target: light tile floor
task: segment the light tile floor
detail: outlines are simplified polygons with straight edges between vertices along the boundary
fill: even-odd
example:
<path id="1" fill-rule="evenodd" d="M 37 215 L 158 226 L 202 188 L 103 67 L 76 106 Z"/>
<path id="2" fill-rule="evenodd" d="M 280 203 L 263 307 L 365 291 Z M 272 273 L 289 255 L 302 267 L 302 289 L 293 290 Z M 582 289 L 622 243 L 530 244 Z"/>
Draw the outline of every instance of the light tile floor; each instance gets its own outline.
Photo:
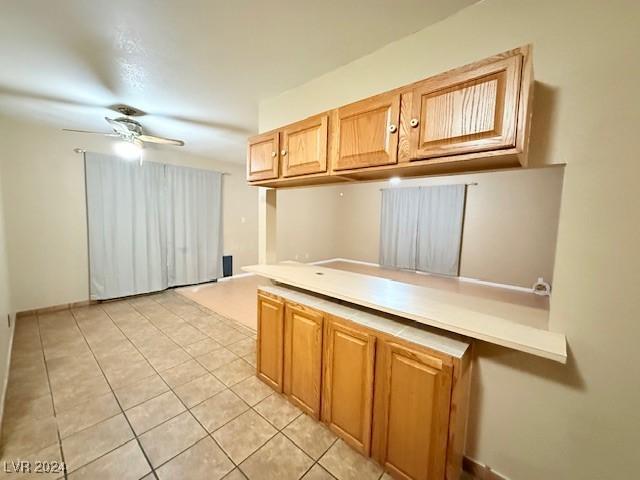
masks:
<path id="1" fill-rule="evenodd" d="M 164 293 L 104 303 L 100 305 L 20 318 L 16 325 L 2 436 L 3 475 L 7 478 L 121 479 L 279 479 L 347 479 L 382 478 L 382 471 L 376 464 L 353 451 L 319 423 L 311 420 L 255 377 L 255 332 L 173 292 Z M 65 462 L 68 473 L 26 474 L 6 473 L 17 459 L 34 462 Z"/>

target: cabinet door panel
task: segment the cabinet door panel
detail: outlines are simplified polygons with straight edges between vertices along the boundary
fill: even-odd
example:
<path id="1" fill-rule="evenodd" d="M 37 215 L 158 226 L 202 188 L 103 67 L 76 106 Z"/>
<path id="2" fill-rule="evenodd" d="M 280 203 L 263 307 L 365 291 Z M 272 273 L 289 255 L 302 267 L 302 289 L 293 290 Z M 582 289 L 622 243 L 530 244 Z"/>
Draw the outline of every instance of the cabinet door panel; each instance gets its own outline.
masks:
<path id="1" fill-rule="evenodd" d="M 274 179 L 278 178 L 278 164 L 279 137 L 279 133 L 272 133 L 257 136 L 249 139 L 247 150 L 247 180 L 252 181 Z"/>
<path id="2" fill-rule="evenodd" d="M 283 176 L 287 177 L 317 173 L 326 172 L 327 166 L 328 115 L 320 115 L 289 126 L 283 130 L 282 147 L 282 158 Z"/>
<path id="3" fill-rule="evenodd" d="M 291 401 L 304 411 L 316 418 L 319 418 L 320 412 L 322 348 L 322 334 L 323 318 L 322 314 L 308 308 L 287 303 L 285 307 L 285 348 L 284 371 L 284 393 L 288 395 Z"/>
<path id="4" fill-rule="evenodd" d="M 338 150 L 333 167 L 334 170 L 342 170 L 392 164 L 397 163 L 398 127 L 400 108 L 400 94 L 393 94 L 375 97 L 338 109 L 338 115 L 337 138 Z"/>
<path id="5" fill-rule="evenodd" d="M 444 478 L 448 432 L 448 424 L 451 393 L 452 369 L 441 360 L 426 353 L 387 341 L 382 348 L 382 367 L 378 370 L 383 377 L 377 379 L 376 388 L 382 389 L 381 395 L 376 396 L 382 401 L 382 406 L 376 406 L 376 412 L 384 417 L 375 423 L 380 430 L 376 432 L 381 449 L 381 463 L 398 478 L 417 480 L 428 480 Z"/>
<path id="6" fill-rule="evenodd" d="M 268 297 L 262 295 L 258 295 L 258 330 L 257 353 L 257 374 L 259 378 L 279 392 L 283 392 L 283 341 L 284 305 L 281 300 Z"/>
<path id="7" fill-rule="evenodd" d="M 323 408 L 323 419 L 331 429 L 354 447 L 367 456 L 370 451 L 372 410 L 374 355 L 376 337 L 356 328 L 349 327 L 333 317 L 328 323 L 325 340 L 325 366 Z"/>
<path id="8" fill-rule="evenodd" d="M 412 160 L 425 158 L 515 147 L 519 95 L 522 65 L 522 55 L 513 55 L 506 58 L 459 73 L 439 76 L 421 83 L 413 90 L 411 124 L 409 129 L 411 156 Z"/>

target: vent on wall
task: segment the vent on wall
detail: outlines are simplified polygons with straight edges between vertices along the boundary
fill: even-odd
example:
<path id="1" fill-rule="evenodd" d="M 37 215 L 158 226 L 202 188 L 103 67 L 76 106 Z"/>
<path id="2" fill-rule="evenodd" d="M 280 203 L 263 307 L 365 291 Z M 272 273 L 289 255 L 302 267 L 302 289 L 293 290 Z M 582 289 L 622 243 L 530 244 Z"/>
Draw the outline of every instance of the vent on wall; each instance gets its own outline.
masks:
<path id="1" fill-rule="evenodd" d="M 227 277 L 232 276 L 233 272 L 232 255 L 222 256 L 223 264 L 223 277 Z"/>

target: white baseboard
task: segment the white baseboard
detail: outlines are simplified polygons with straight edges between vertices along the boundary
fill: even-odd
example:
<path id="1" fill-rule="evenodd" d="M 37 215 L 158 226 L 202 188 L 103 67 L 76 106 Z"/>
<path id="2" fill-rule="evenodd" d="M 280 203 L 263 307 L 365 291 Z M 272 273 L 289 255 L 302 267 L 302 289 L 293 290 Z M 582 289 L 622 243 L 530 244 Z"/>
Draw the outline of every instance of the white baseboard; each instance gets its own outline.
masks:
<path id="1" fill-rule="evenodd" d="M 523 287 L 515 285 L 493 282 L 467 277 L 457 276 L 459 277 L 452 277 L 429 273 L 429 272 L 416 271 L 407 269 L 405 271 L 427 276 L 441 276 L 447 278 L 453 278 L 466 283 L 471 283 L 500 288 L 527 293 L 535 293 L 532 288 Z M 363 265 L 375 267 L 379 267 L 381 266 L 377 263 L 341 258 L 331 258 L 333 259 L 323 260 L 315 262 L 311 262 L 311 264 L 322 264 L 334 262 L 343 262 Z"/>
<path id="2" fill-rule="evenodd" d="M 256 275 L 255 274 L 255 273 L 250 272 L 246 272 L 244 273 L 236 274 L 231 276 L 218 278 L 216 282 L 223 282 L 235 279 L 247 277 Z"/>
<path id="3" fill-rule="evenodd" d="M 310 264 L 322 264 L 336 262 L 344 262 L 348 263 L 364 265 L 369 266 L 379 267 L 379 264 L 375 263 L 362 261 L 343 258 L 330 258 L 332 259 L 323 260 L 315 262 L 311 262 Z"/>
<path id="4" fill-rule="evenodd" d="M 2 427 L 4 424 L 3 420 L 4 418 L 5 404 L 10 372 L 11 360 L 14 338 L 17 316 L 13 315 L 12 323 L 11 334 L 7 351 L 6 366 L 5 376 L 4 378 L 0 400 L 0 436 L 2 433 Z"/>
<path id="5" fill-rule="evenodd" d="M 531 288 L 508 284 L 487 281 L 479 279 L 459 276 L 457 277 L 452 277 L 406 269 L 405 271 L 427 276 L 441 276 L 447 278 L 454 278 L 462 282 L 476 284 L 526 293 L 534 293 L 534 290 Z M 342 262 L 362 265 L 374 267 L 381 267 L 378 263 L 336 257 L 307 263 L 310 265 L 319 265 L 336 262 Z M 218 282 L 227 281 L 233 279 L 250 276 L 256 274 L 248 272 L 218 279 Z M 298 263 L 295 261 L 289 261 L 287 262 Z M 281 263 L 286 263 L 286 261 Z"/>

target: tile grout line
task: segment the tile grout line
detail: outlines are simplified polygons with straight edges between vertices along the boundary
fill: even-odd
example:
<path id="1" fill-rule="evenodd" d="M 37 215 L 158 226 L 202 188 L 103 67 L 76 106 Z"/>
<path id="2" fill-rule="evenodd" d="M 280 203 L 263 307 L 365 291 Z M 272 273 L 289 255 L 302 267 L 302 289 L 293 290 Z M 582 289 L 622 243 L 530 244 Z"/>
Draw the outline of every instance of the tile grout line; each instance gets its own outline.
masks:
<path id="1" fill-rule="evenodd" d="M 216 428 L 213 432 L 209 432 L 193 413 L 193 409 L 205 402 L 227 390 L 237 396 L 237 394 L 231 389 L 251 377 L 246 378 L 227 386 L 224 382 L 221 382 L 225 388 L 213 395 L 189 407 L 186 404 L 176 393 L 174 389 L 181 386 L 171 387 L 164 378 L 161 373 L 154 365 L 150 363 L 146 356 L 139 348 L 114 320 L 111 313 L 107 312 L 101 305 L 100 310 L 108 317 L 116 329 L 123 335 L 126 340 L 146 361 L 152 368 L 155 373 L 143 378 L 148 379 L 155 375 L 159 376 L 170 392 L 177 397 L 186 410 L 156 425 L 143 433 L 146 433 L 160 426 L 182 414 L 188 411 L 192 418 L 193 417 L 207 435 L 199 439 L 194 443 L 162 463 L 158 468 L 165 465 L 194 446 L 202 440 L 208 437 L 212 439 L 229 460 L 234 467 L 244 476 L 244 471 L 240 468 L 240 464 L 263 449 L 279 432 L 294 445 L 312 461 L 311 465 L 301 476 L 306 475 L 316 464 L 333 478 L 336 478 L 322 466 L 319 462 L 334 445 L 338 440 L 338 438 L 334 439 L 331 443 L 315 461 L 312 457 L 283 431 L 299 418 L 305 412 L 301 412 L 280 429 L 274 425 L 255 408 L 258 405 L 267 398 L 278 393 L 274 391 L 265 397 L 261 399 L 254 405 L 250 405 L 243 399 L 239 397 L 242 402 L 249 407 L 245 411 L 234 417 Z M 229 456 L 213 436 L 214 433 L 248 411 L 252 411 L 274 428 L 276 433 L 249 454 L 247 457 L 237 464 Z M 184 351 L 190 359 L 161 371 L 163 372 L 193 360 L 203 367 L 206 373 L 184 383 L 185 384 L 189 383 L 203 377 L 207 374 L 211 374 L 215 378 L 217 378 L 214 373 L 203 365 L 191 354 L 186 351 L 184 345 L 178 343 L 163 330 L 156 326 L 150 318 L 137 306 L 125 300 L 127 305 L 153 325 L 161 335 L 176 344 L 177 349 Z M 205 335 L 204 339 L 197 340 L 186 345 L 188 346 L 203 340 L 210 339 L 218 341 L 196 325 L 192 324 L 191 320 L 183 318 L 180 314 L 156 300 L 150 296 L 150 300 L 194 329 Z M 139 437 L 128 420 L 126 413 L 115 393 L 115 391 L 109 380 L 107 379 L 111 392 L 114 396 L 120 409 L 120 413 L 122 413 L 129 425 L 139 446 L 152 470 L 153 475 L 157 478 L 156 468 L 154 468 L 140 442 Z M 225 345 L 220 344 L 222 348 L 226 348 L 237 343 L 251 339 L 255 342 L 257 340 L 251 336 L 246 334 L 247 328 L 235 320 L 220 316 L 227 322 L 233 322 L 246 330 L 242 331 L 235 329 L 245 337 L 237 340 Z M 106 376 L 77 319 L 72 309 L 72 316 L 95 361 L 97 362 L 101 372 L 106 379 Z M 129 409 L 134 408 L 167 392 L 163 392 L 128 408 Z M 181 301 L 196 308 L 198 308 L 192 300 L 181 296 Z M 250 356 L 251 352 L 245 355 L 238 355 L 233 352 L 237 359 L 242 359 L 246 362 L 249 363 L 245 357 Z M 215 317 L 220 315 L 209 310 L 205 311 L 199 308 L 199 310 L 208 315 Z M 92 463 L 115 450 L 115 448 L 88 463 Z M 117 387 L 120 389 L 131 385 L 131 383 Z M 228 362 L 217 368 L 219 368 L 232 362 Z M 224 325 L 230 328 L 234 327 L 230 325 Z M 225 473 L 225 477 L 232 472 Z M 254 365 L 250 366 L 255 369 Z"/>
<path id="2" fill-rule="evenodd" d="M 274 425 L 265 417 L 258 411 L 254 408 L 255 406 L 265 399 L 274 394 L 278 395 L 278 392 L 273 391 L 273 393 L 262 399 L 255 405 L 252 406 L 245 402 L 244 403 L 248 405 L 249 409 L 256 413 L 259 417 L 264 419 L 270 426 L 275 427 L 276 433 L 268 439 L 262 444 L 248 455 L 243 461 L 237 464 L 230 458 L 231 461 L 242 474 L 246 477 L 245 472 L 241 469 L 240 465 L 249 458 L 261 450 L 268 443 L 279 433 L 283 435 L 287 439 L 292 442 L 295 446 L 309 458 L 312 460 L 312 464 L 309 467 L 299 478 L 303 478 L 316 464 L 326 472 L 333 478 L 337 478 L 325 469 L 319 462 L 324 456 L 339 439 L 340 438 L 335 438 L 331 443 L 322 453 L 317 460 L 312 457 L 300 446 L 291 438 L 283 431 L 294 422 L 302 415 L 306 415 L 301 410 L 299 415 L 298 415 L 281 428 L 279 429 Z M 224 424 L 218 427 L 215 431 L 219 430 L 229 423 L 237 418 L 242 414 L 246 413 L 246 411 L 229 420 Z M 212 438 L 220 447 L 222 451 L 226 454 L 224 450 L 213 437 L 213 432 L 208 433 Z M 233 385 L 227 387 L 226 389 L 231 391 L 235 394 L 230 388 L 240 383 L 245 380 L 241 380 Z M 212 398 L 222 392 L 218 392 L 217 394 L 208 398 Z M 201 333 L 203 333 L 208 336 L 205 331 Z M 243 401 L 245 401 L 242 398 L 238 397 Z M 202 403 L 209 399 L 207 399 L 200 403 Z M 196 417 L 196 421 L 200 422 Z M 183 319 L 188 323 L 188 320 Z M 208 431 L 205 427 L 205 431 L 209 432 Z M 172 310 L 166 309 L 170 312 Z M 231 344 L 238 342 L 232 342 Z M 222 346 L 225 348 L 227 346 Z M 170 390 L 172 388 L 169 386 Z M 251 366 L 254 368 L 256 367 Z M 196 416 L 192 414 L 195 417 Z M 160 302 L 155 302 L 158 303 Z M 174 313 L 176 312 L 171 312 Z M 197 328 L 199 327 L 194 327 Z M 238 340 L 241 341 L 243 340 Z M 249 378 L 251 377 L 246 377 Z"/>
<path id="3" fill-rule="evenodd" d="M 158 372 L 158 374 L 162 379 L 170 390 L 178 399 L 185 407 L 186 409 L 206 433 L 205 438 L 208 436 L 224 454 L 229 460 L 234 467 L 239 469 L 239 467 L 224 449 L 213 436 L 214 432 L 210 432 L 200 421 L 197 417 L 191 410 L 191 408 L 186 405 L 179 395 L 177 395 L 173 389 Z M 225 389 L 206 399 L 194 406 L 194 407 L 201 404 L 210 399 L 227 390 L 231 391 L 231 388 L 219 379 L 210 371 L 205 367 L 203 366 L 208 373 L 214 376 L 217 380 L 221 382 L 221 384 L 225 386 Z M 241 415 L 247 411 L 245 411 L 230 419 L 222 425 L 218 427 L 215 432 L 237 418 Z M 164 465 L 183 453 L 187 450 L 193 447 L 191 444 L 190 446 L 162 464 L 161 466 Z M 212 338 L 204 332 L 201 332 L 208 338 Z M 225 476 L 226 477 L 233 469 L 231 471 L 226 473 Z M 242 398 L 238 397 L 242 401 L 246 404 Z M 191 325 L 187 320 L 183 319 L 185 321 Z M 166 308 L 158 302 L 156 301 L 160 305 Z M 199 439 L 197 443 L 203 439 Z M 193 361 L 196 359 L 192 357 Z M 187 353 L 190 357 L 192 356 Z M 248 404 L 246 405 L 251 408 Z M 135 309 L 135 305 L 133 308 Z M 170 311 L 169 309 L 166 310 Z"/>
<path id="4" fill-rule="evenodd" d="M 112 394 L 120 409 L 122 414 L 130 428 L 138 445 L 151 469 L 151 472 L 156 480 L 158 479 L 157 475 L 146 453 L 143 448 L 135 430 L 133 428 L 119 400 L 116 395 L 111 383 L 105 374 L 103 369 L 95 354 L 78 323 L 77 318 L 73 310 L 70 311 L 73 319 L 93 357 L 108 385 Z M 114 451 L 129 442 L 129 440 L 122 444 L 80 467 L 77 470 L 85 466 L 90 464 Z M 106 314 L 111 322 L 118 327 L 113 320 L 108 312 L 101 307 L 99 308 Z M 147 475 L 146 473 L 143 477 Z"/>
<path id="5" fill-rule="evenodd" d="M 283 431 L 294 422 L 302 415 L 305 415 L 305 413 L 301 411 L 299 415 L 298 415 L 281 428 L 279 429 L 274 425 L 265 417 L 258 411 L 254 408 L 257 405 L 263 400 L 274 394 L 278 395 L 278 392 L 274 392 L 263 399 L 262 399 L 255 405 L 251 405 L 247 404 L 250 410 L 257 414 L 261 418 L 263 418 L 270 426 L 275 427 L 276 433 L 267 440 L 257 448 L 241 462 L 236 465 L 234 461 L 230 459 L 232 462 L 242 473 L 244 476 L 244 472 L 241 468 L 240 465 L 249 458 L 261 450 L 268 443 L 280 433 L 287 439 L 293 443 L 297 448 L 309 458 L 312 460 L 312 463 L 306 471 L 302 473 L 302 474 L 299 478 L 303 477 L 317 464 L 333 478 L 336 478 L 332 474 L 325 469 L 319 462 L 321 458 L 325 455 L 338 440 L 338 438 L 334 439 L 328 447 L 322 453 L 317 460 L 312 457 L 291 438 Z M 241 415 L 245 413 L 245 412 L 235 417 L 219 427 L 215 430 L 217 431 L 222 428 L 227 424 L 239 417 Z M 241 380 L 235 384 L 226 388 L 234 393 L 230 388 L 245 380 Z M 212 437 L 214 432 L 211 432 L 210 435 Z M 188 319 L 184 321 L 189 322 Z M 231 344 L 238 342 L 232 342 Z M 198 328 L 197 326 L 194 328 Z M 224 449 L 220 448 L 224 451 Z M 256 367 L 251 366 L 254 368 Z M 171 312 L 174 313 L 176 312 Z M 205 333 L 207 332 L 202 332 Z M 241 341 L 243 340 L 238 340 Z M 227 346 L 222 346 L 225 347 Z"/>
<path id="6" fill-rule="evenodd" d="M 159 377 L 165 384 L 168 388 L 171 393 L 180 401 L 185 408 L 185 411 L 189 413 L 201 427 L 206 434 L 206 435 L 193 444 L 188 447 L 161 464 L 157 467 L 159 468 L 163 466 L 177 457 L 192 447 L 206 437 L 210 437 L 211 439 L 225 455 L 229 460 L 234 467 L 234 468 L 238 468 L 234 461 L 230 458 L 228 454 L 216 440 L 213 435 L 199 420 L 191 410 L 184 402 L 180 397 L 180 396 L 176 394 L 172 387 L 168 384 L 164 378 L 156 368 L 152 364 L 151 366 L 156 372 Z M 169 419 L 164 421 L 148 430 L 150 431 L 178 416 L 185 412 L 180 412 L 179 414 Z M 149 321 L 151 321 L 146 315 L 135 307 L 135 305 L 132 305 L 128 302 L 127 302 L 130 306 L 145 318 Z M 186 321 L 162 305 L 157 302 L 152 298 L 152 300 L 167 310 L 180 318 L 185 321 Z M 204 400 L 195 406 L 199 405 L 210 398 L 212 398 L 218 394 L 223 392 L 223 390 L 216 394 Z M 242 414 L 239 415 L 228 421 L 223 426 L 232 421 L 236 418 Z M 134 347 L 141 355 L 143 355 L 135 344 Z M 192 361 L 194 360 L 200 365 L 193 357 L 187 353 Z M 221 383 L 225 386 L 225 390 L 229 390 L 231 389 L 225 385 L 222 381 Z M 214 375 L 210 371 L 204 367 L 208 374 Z M 180 345 L 179 346 L 184 352 L 184 348 Z M 107 314 L 111 319 L 111 317 L 107 312 Z M 227 472 L 226 476 L 231 472 Z M 116 326 L 118 329 L 119 327 L 117 324 Z M 208 336 L 207 334 L 207 338 L 211 338 Z M 215 375 L 214 378 L 218 378 Z M 188 381 L 184 383 L 189 383 Z M 202 378 L 198 377 L 196 378 Z M 185 363 L 187 362 L 182 362 Z M 178 364 L 181 365 L 183 364 Z M 155 398 L 157 397 L 152 397 Z"/>
<path id="7" fill-rule="evenodd" d="M 56 431 L 58 439 L 58 445 L 61 457 L 61 461 L 64 466 L 64 479 L 67 480 L 68 476 L 68 469 L 65 463 L 64 452 L 62 446 L 62 441 L 57 418 L 55 404 L 53 396 L 53 390 L 51 384 L 48 367 L 41 330 L 40 323 L 40 315 L 36 314 L 37 325 L 38 329 L 38 335 L 41 347 L 43 361 L 47 378 L 47 381 L 51 398 L 52 409 L 53 413 L 53 417 L 56 424 Z"/>

